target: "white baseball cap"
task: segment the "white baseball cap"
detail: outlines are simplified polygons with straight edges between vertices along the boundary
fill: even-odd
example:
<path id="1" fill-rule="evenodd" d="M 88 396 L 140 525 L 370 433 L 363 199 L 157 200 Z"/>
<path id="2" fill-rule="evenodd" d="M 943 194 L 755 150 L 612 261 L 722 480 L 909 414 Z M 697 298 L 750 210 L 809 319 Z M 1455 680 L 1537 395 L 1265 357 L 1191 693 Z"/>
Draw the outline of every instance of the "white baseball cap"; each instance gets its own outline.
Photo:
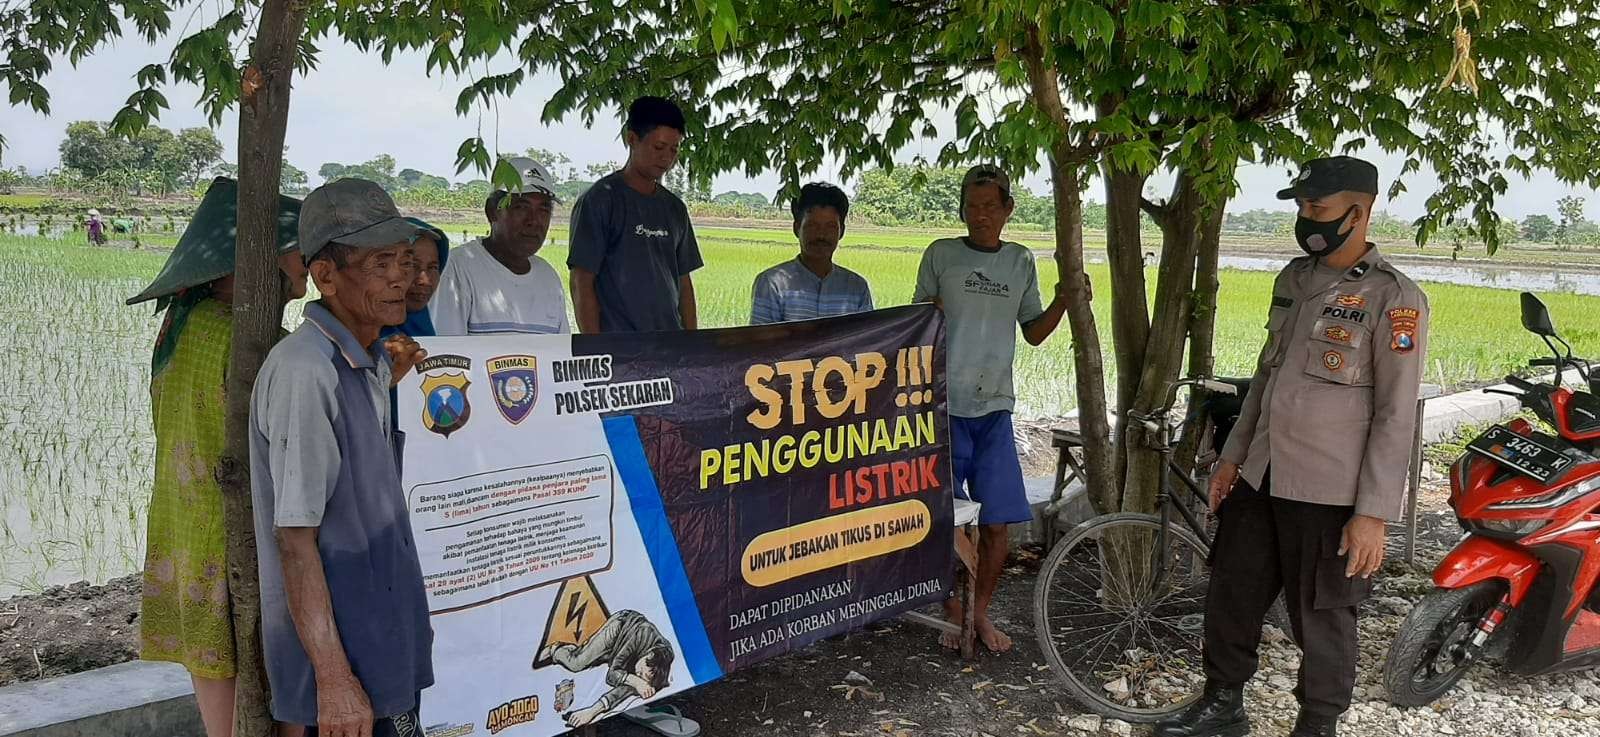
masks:
<path id="1" fill-rule="evenodd" d="M 521 186 L 506 190 L 513 194 L 541 193 L 547 195 L 554 201 L 559 201 L 553 180 L 545 167 L 537 161 L 528 157 L 511 157 L 504 160 L 513 167 L 521 181 Z"/>

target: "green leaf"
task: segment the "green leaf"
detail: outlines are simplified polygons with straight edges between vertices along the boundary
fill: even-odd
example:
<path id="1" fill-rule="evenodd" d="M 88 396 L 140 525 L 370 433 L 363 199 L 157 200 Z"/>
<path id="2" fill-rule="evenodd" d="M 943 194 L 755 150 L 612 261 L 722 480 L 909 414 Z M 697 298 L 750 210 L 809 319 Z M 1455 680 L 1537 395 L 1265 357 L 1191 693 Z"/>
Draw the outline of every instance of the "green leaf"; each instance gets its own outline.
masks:
<path id="1" fill-rule="evenodd" d="M 153 87 L 166 82 L 166 71 L 165 67 L 159 64 L 150 64 L 143 67 L 136 73 L 135 78 L 137 84 L 141 87 Z"/>
<path id="2" fill-rule="evenodd" d="M 456 173 L 461 174 L 471 166 L 481 173 L 487 173 L 489 169 L 489 157 L 484 141 L 481 137 L 473 137 L 465 140 L 458 148 L 456 155 Z"/>
<path id="3" fill-rule="evenodd" d="M 739 28 L 739 20 L 732 0 L 715 0 L 712 19 L 712 40 L 716 50 L 720 52 L 732 44 L 737 37 Z"/>
<path id="4" fill-rule="evenodd" d="M 961 139 L 969 138 L 977 129 L 980 124 L 976 98 L 972 96 L 966 96 L 957 106 L 955 112 L 957 137 Z"/>
<path id="5" fill-rule="evenodd" d="M 490 177 L 491 186 L 496 189 L 515 190 L 521 185 L 520 177 L 515 168 L 507 159 L 502 158 L 496 162 Z"/>

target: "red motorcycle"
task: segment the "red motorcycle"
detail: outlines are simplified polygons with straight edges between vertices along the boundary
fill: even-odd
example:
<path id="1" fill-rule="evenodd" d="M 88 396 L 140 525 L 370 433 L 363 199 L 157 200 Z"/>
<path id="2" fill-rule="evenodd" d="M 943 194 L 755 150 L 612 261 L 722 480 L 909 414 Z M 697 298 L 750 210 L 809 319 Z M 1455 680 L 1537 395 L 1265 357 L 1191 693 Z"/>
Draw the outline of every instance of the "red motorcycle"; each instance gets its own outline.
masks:
<path id="1" fill-rule="evenodd" d="M 1466 535 L 1433 571 L 1435 588 L 1406 617 L 1389 650 L 1383 678 L 1393 704 L 1420 707 L 1446 693 L 1478 659 L 1497 661 L 1508 672 L 1531 676 L 1600 664 L 1600 449 L 1600 379 L 1556 332 L 1545 305 L 1532 294 L 1521 294 L 1522 326 L 1543 338 L 1556 357 L 1533 360 L 1530 365 L 1555 367 L 1557 376 L 1548 386 L 1509 376 L 1510 393 L 1556 432 L 1550 435 L 1522 419 L 1494 426 L 1472 441 L 1450 470 L 1451 504 Z M 1580 372 L 1590 391 L 1575 392 L 1560 386 L 1563 370 L 1570 367 Z"/>

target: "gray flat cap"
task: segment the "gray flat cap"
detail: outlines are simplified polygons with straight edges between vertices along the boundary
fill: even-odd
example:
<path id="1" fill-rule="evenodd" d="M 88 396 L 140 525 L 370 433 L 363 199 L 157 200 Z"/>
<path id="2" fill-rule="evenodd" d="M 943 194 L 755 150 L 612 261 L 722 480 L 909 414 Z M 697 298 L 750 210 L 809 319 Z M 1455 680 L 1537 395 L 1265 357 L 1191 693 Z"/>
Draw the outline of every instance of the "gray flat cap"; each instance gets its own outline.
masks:
<path id="1" fill-rule="evenodd" d="M 383 247 L 403 242 L 412 242 L 419 234 L 435 232 L 400 215 L 394 201 L 380 185 L 364 179 L 344 178 L 323 185 L 310 193 L 302 204 L 299 222 L 299 247 L 304 257 L 310 259 L 331 242 L 359 248 Z"/>

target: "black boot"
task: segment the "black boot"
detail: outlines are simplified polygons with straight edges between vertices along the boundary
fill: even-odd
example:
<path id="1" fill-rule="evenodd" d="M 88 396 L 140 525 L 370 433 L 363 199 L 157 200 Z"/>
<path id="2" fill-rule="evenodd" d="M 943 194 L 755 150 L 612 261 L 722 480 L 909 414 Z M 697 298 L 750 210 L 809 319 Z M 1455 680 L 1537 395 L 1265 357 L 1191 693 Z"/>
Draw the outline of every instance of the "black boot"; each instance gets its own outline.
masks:
<path id="1" fill-rule="evenodd" d="M 1242 688 L 1217 687 L 1208 684 L 1203 695 L 1192 705 L 1174 717 L 1157 723 L 1153 733 L 1154 737 L 1244 737 L 1250 733 L 1250 724 L 1244 708 Z"/>
<path id="2" fill-rule="evenodd" d="M 1318 716 L 1301 711 L 1294 728 L 1288 737 L 1337 737 L 1337 731 L 1338 717 Z"/>

